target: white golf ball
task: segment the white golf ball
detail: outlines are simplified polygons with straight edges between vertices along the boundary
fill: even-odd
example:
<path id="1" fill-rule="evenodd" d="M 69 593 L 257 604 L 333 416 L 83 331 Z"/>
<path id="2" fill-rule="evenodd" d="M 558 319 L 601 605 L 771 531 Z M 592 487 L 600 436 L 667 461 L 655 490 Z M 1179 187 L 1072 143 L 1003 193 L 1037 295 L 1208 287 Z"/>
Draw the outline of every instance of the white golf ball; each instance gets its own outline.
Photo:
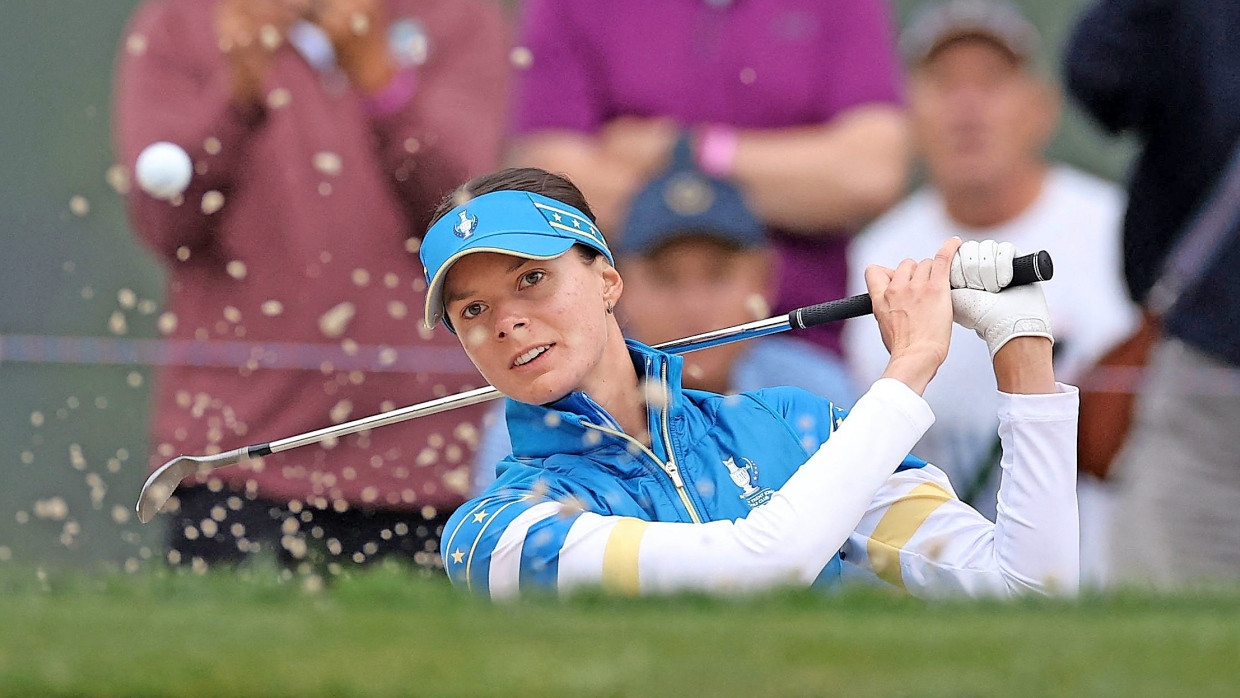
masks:
<path id="1" fill-rule="evenodd" d="M 171 142 L 162 141 L 151 144 L 141 151 L 135 163 L 135 176 L 140 187 L 152 196 L 161 199 L 170 199 L 182 193 L 189 184 L 192 174 L 192 162 L 185 150 Z"/>

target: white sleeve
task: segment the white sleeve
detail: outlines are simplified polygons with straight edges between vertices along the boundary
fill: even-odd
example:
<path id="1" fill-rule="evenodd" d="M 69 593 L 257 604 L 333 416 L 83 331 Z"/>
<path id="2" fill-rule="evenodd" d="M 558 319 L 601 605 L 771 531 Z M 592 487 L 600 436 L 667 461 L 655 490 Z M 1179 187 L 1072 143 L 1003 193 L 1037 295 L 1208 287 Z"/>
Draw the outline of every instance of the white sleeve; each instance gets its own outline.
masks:
<path id="1" fill-rule="evenodd" d="M 695 524 L 651 522 L 583 513 L 576 519 L 559 554 L 557 587 L 561 590 L 584 584 L 641 594 L 694 591 L 753 590 L 791 583 L 811 584 L 847 539 L 877 493 L 933 421 L 933 414 L 922 398 L 898 380 L 882 379 L 859 400 L 839 428 L 767 502 L 742 519 Z"/>
<path id="2" fill-rule="evenodd" d="M 1060 385 L 1061 393 L 1049 395 L 1001 395 L 999 435 L 1003 446 L 1001 487 L 998 494 L 997 521 L 992 523 L 956 497 L 943 473 L 933 466 L 896 473 L 883 485 L 843 551 L 846 561 L 870 569 L 880 578 L 920 596 L 1008 596 L 1029 592 L 1072 595 L 1079 590 L 1079 527 L 1076 496 L 1076 426 L 1078 395 L 1074 387 Z"/>

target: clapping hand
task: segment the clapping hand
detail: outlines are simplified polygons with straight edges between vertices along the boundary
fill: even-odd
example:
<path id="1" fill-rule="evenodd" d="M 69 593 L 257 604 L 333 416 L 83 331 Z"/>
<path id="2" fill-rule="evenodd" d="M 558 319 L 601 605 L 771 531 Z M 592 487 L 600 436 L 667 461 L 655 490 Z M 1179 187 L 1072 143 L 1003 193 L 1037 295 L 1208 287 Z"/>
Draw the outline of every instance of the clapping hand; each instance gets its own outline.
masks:
<path id="1" fill-rule="evenodd" d="M 222 0 L 215 12 L 214 27 L 220 50 L 226 54 L 231 68 L 234 98 L 240 103 L 246 105 L 260 102 L 263 95 L 263 85 L 269 71 L 273 53 L 284 43 L 288 29 L 309 10 L 310 0 Z"/>
<path id="2" fill-rule="evenodd" d="M 336 53 L 337 62 L 354 86 L 366 93 L 375 93 L 387 86 L 393 75 L 394 67 L 390 58 L 387 38 L 388 22 L 381 0 L 320 0 L 315 4 L 311 19 L 323 29 L 331 41 Z"/>

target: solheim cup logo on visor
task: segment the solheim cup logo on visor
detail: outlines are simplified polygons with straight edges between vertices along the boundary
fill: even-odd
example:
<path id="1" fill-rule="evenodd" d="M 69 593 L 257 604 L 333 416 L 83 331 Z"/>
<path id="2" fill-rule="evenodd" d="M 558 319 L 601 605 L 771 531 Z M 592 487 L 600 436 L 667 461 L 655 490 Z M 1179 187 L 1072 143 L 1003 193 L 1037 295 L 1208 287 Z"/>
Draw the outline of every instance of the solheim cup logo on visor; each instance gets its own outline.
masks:
<path id="1" fill-rule="evenodd" d="M 456 235 L 462 239 L 466 239 L 472 235 L 478 224 L 478 218 L 475 216 L 470 216 L 467 210 L 463 210 L 459 212 L 460 221 L 452 228 Z"/>

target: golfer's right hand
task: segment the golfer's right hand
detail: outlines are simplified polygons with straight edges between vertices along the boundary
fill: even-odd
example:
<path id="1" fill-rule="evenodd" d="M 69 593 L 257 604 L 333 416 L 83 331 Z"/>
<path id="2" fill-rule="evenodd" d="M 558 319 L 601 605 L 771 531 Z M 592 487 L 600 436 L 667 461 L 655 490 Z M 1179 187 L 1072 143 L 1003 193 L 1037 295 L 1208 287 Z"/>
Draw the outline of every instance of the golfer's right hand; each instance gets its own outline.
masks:
<path id="1" fill-rule="evenodd" d="M 921 394 L 947 355 L 951 337 L 952 301 L 949 279 L 952 259 L 962 242 L 956 237 L 947 240 L 933 258 L 917 262 L 907 258 L 894 269 L 873 265 L 866 269 L 865 278 L 883 341 L 892 356 L 882 376 L 899 379 Z"/>

